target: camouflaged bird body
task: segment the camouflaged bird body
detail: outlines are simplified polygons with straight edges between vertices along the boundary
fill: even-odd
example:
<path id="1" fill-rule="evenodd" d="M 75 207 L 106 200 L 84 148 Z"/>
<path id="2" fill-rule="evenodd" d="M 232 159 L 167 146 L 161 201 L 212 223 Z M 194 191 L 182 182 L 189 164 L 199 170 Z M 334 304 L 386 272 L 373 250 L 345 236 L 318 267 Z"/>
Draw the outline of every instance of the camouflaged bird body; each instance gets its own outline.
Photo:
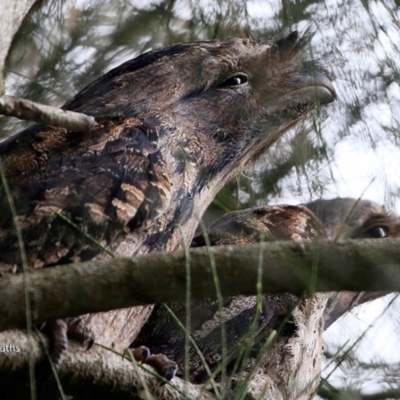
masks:
<path id="1" fill-rule="evenodd" d="M 286 131 L 301 121 L 316 104 L 327 104 L 335 99 L 335 92 L 329 80 L 318 71 L 319 66 L 307 59 L 305 48 L 307 40 L 295 32 L 280 40 L 260 43 L 247 39 L 229 39 L 180 44 L 147 53 L 127 62 L 105 74 L 65 105 L 65 109 L 81 112 L 94 116 L 98 125 L 88 131 L 72 132 L 59 128 L 36 125 L 0 143 L 0 156 L 3 163 L 26 253 L 28 267 L 37 268 L 109 256 L 102 247 L 121 257 L 156 251 L 171 251 L 181 247 L 184 239 L 190 242 L 201 216 L 218 191 L 226 182 L 252 163 Z M 105 314 L 96 322 L 90 317 L 92 328 L 98 330 L 96 340 L 120 350 L 128 345 L 142 324 L 131 311 L 123 310 Z M 0 264 L 3 271 L 18 271 L 21 267 L 21 253 L 7 195 L 3 186 L 0 190 Z M 147 307 L 139 312 L 143 321 L 151 308 Z M 124 325 L 123 339 L 114 336 Z"/>
<path id="2" fill-rule="evenodd" d="M 157 250 L 174 250 L 182 244 L 182 235 L 175 226 L 180 225 L 187 240 L 191 239 L 199 218 L 218 190 L 248 164 L 252 162 L 286 131 L 305 116 L 315 98 L 322 103 L 333 101 L 334 91 L 326 78 L 312 78 L 309 71 L 315 71 L 305 62 L 304 41 L 295 32 L 282 41 L 257 43 L 248 39 L 233 39 L 181 44 L 147 53 L 116 68 L 95 81 L 64 106 L 65 109 L 83 112 L 96 118 L 98 126 L 86 132 L 69 132 L 64 129 L 37 125 L 27 129 L 0 144 L 0 154 L 22 232 L 29 267 L 38 267 L 89 259 L 103 250 L 84 235 L 89 235 L 117 254 L 126 256 Z M 0 194 L 1 215 L 0 220 L 0 261 L 3 268 L 14 270 L 20 267 L 20 253 L 8 200 L 2 187 Z M 249 81 L 237 88 L 231 77 L 239 73 Z M 78 226 L 74 228 L 54 213 L 59 213 Z"/>

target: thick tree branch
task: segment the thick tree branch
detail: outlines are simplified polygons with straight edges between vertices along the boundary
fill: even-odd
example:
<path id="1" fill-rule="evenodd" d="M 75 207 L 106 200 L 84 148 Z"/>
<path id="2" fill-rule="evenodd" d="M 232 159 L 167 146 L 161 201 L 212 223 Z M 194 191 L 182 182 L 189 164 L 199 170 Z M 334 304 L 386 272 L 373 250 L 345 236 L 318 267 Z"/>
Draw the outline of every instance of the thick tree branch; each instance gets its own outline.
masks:
<path id="1" fill-rule="evenodd" d="M 307 242 L 272 242 L 261 244 L 192 249 L 190 255 L 192 297 L 197 299 L 217 296 L 209 258 L 214 259 L 221 286 L 222 296 L 247 295 L 256 294 L 260 261 L 262 260 L 262 292 L 290 292 L 298 294 L 310 289 L 310 283 L 315 282 L 314 291 L 363 290 L 377 290 L 400 291 L 400 256 L 398 240 L 368 240 L 347 240 L 339 243 L 327 241 Z M 117 259 L 73 264 L 35 271 L 30 276 L 33 313 L 33 321 L 37 323 L 42 321 L 146 304 L 186 300 L 185 252 L 170 253 L 155 253 L 131 259 Z M 24 327 L 26 319 L 22 276 L 4 276 L 0 282 L 0 330 Z"/>
<path id="2" fill-rule="evenodd" d="M 0 98 L 0 114 L 14 117 L 54 126 L 63 127 L 72 131 L 78 131 L 87 130 L 96 125 L 96 122 L 94 117 L 84 114 L 65 110 L 55 107 L 45 105 L 20 98 L 5 95 Z"/>
<path id="3" fill-rule="evenodd" d="M 143 398 L 159 398 L 171 400 L 185 399 L 197 399 L 201 398 L 207 400 L 215 399 L 215 396 L 208 392 L 201 386 L 193 385 L 176 377 L 170 383 L 164 384 L 156 375 L 153 369 L 149 366 L 136 365 L 130 361 L 111 351 L 96 345 L 86 352 L 79 346 L 72 345 L 64 355 L 58 374 L 64 390 L 71 394 L 79 394 L 80 398 L 89 398 L 138 399 L 144 390 L 150 395 Z M 2 393 L 7 390 L 15 391 L 16 385 L 21 387 L 21 397 L 25 389 L 23 384 L 28 362 L 30 348 L 36 365 L 45 360 L 46 356 L 37 335 L 29 335 L 22 331 L 10 331 L 0 334 L 0 340 L 1 346 L 8 346 L 8 351 L 0 352 L 0 386 Z M 42 342 L 47 343 L 46 338 L 42 336 Z"/>

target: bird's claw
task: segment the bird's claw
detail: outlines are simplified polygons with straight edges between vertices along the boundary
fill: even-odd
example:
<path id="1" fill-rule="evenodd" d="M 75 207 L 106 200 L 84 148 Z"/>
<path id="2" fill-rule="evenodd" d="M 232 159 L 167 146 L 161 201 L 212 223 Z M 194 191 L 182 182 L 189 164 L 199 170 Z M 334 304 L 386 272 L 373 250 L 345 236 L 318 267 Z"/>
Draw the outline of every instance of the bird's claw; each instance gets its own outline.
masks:
<path id="1" fill-rule="evenodd" d="M 148 358 L 150 355 L 150 350 L 145 346 L 139 346 L 141 347 L 134 348 L 132 349 L 132 353 L 134 357 L 137 362 L 145 363 Z"/>
<path id="2" fill-rule="evenodd" d="M 158 373 L 168 381 L 174 378 L 178 369 L 178 364 L 171 360 L 166 356 L 162 354 L 157 354 L 155 355 L 150 355 L 147 359 L 145 363 L 155 368 Z"/>
<path id="3" fill-rule="evenodd" d="M 175 377 L 177 372 L 178 366 L 175 362 L 171 360 L 166 356 L 162 354 L 150 355 L 150 350 L 145 346 L 141 346 L 134 348 L 130 349 L 136 361 L 145 364 L 149 365 L 155 369 L 159 375 L 160 375 L 168 381 Z"/>

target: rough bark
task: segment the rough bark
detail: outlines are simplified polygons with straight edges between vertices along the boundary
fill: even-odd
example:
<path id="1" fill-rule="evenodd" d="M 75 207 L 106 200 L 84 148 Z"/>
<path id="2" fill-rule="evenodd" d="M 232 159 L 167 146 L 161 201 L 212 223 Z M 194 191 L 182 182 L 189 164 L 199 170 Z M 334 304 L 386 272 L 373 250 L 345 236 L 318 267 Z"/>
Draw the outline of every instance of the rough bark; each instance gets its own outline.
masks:
<path id="1" fill-rule="evenodd" d="M 151 367 L 132 363 L 129 359 L 99 346 L 95 346 L 86 352 L 80 346 L 71 346 L 64 355 L 58 374 L 64 391 L 70 394 L 79 394 L 80 398 L 106 398 L 121 399 L 156 398 L 169 400 L 188 399 L 215 399 L 214 395 L 210 393 L 201 386 L 193 385 L 176 378 L 170 383 L 165 384 L 155 373 Z M 8 351 L 0 352 L 0 386 L 3 398 L 8 398 L 9 389 L 12 396 L 16 396 L 21 399 L 29 396 L 29 392 L 26 377 L 29 354 L 29 348 L 36 363 L 44 362 L 46 355 L 37 335 L 29 335 L 21 331 L 9 331 L 1 334 L 1 343 L 7 343 Z M 50 383 L 46 382 L 46 390 L 56 390 Z M 45 345 L 47 341 L 44 336 L 40 338 Z M 15 392 L 17 385 L 19 392 Z"/>
<path id="2" fill-rule="evenodd" d="M 315 283 L 315 290 L 399 290 L 400 280 L 396 278 L 400 262 L 397 240 L 376 241 L 363 239 L 339 242 L 321 241 L 308 243 L 272 242 L 259 245 L 217 247 L 191 250 L 190 259 L 193 297 L 197 298 L 215 296 L 215 290 L 209 260 L 211 255 L 215 262 L 224 296 L 243 294 L 255 294 L 260 253 L 265 261 L 263 266 L 262 283 L 265 291 L 301 293 L 308 289 L 313 273 L 313 268 L 318 264 L 318 278 Z M 31 279 L 35 321 L 67 316 L 109 308 L 166 301 L 184 301 L 186 294 L 185 269 L 185 256 L 183 252 L 161 254 L 157 253 L 138 257 L 132 260 L 123 259 L 75 264 L 36 271 L 31 274 Z M 298 334 L 287 337 L 280 335 L 274 344 L 265 351 L 260 352 L 260 361 L 255 367 L 247 388 L 249 398 L 258 399 L 264 398 L 277 399 L 308 398 L 316 391 L 322 355 L 323 310 L 328 296 L 317 294 L 308 299 L 301 308 L 295 309 L 294 318 Z M 0 282 L 0 308 L 11 312 L 0 314 L 2 330 L 17 326 L 23 326 L 25 319 L 21 276 L 4 276 Z M 82 363 L 82 371 L 86 371 L 86 363 L 99 365 L 92 371 L 106 376 L 114 374 L 114 355 L 107 356 L 108 367 L 104 367 L 102 355 L 96 352 L 92 359 L 91 353 L 68 353 L 63 363 Z M 21 353 L 2 353 L 0 360 L 1 369 L 14 372 L 26 365 L 26 351 L 23 358 Z M 22 331 L 8 331 L 1 334 L 0 341 L 7 344 L 28 346 Z M 235 377 L 231 384 L 232 389 L 249 379 L 244 375 Z M 36 360 L 43 356 L 36 344 L 33 348 Z M 77 386 L 87 378 L 80 379 L 78 371 L 76 378 Z M 180 398 L 158 393 L 159 398 Z M 70 370 L 79 371 L 79 367 L 73 366 Z M 82 357 L 90 357 L 85 361 L 79 361 Z M 67 382 L 74 380 L 68 374 Z"/>
<path id="3" fill-rule="evenodd" d="M 253 245 L 215 247 L 209 249 L 203 248 L 190 250 L 192 299 L 215 297 L 216 293 L 210 259 L 214 259 L 221 286 L 222 296 L 247 295 L 256 294 L 260 253 L 263 260 L 262 291 L 268 293 L 290 292 L 298 295 L 310 289 L 310 283 L 315 281 L 314 291 L 367 290 L 400 291 L 400 280 L 398 273 L 400 266 L 400 254 L 398 250 L 398 239 L 380 241 L 363 239 L 334 242 L 324 240 L 313 242 L 275 242 Z M 131 259 L 120 259 L 72 264 L 55 268 L 38 270 L 30 274 L 34 322 L 74 316 L 89 312 L 103 311 L 132 306 L 175 301 L 186 301 L 186 285 L 185 252 L 148 254 Z M 12 276 L 3 276 L 0 281 L 0 309 L 8 311 L 0 314 L 0 330 L 23 327 L 25 323 L 24 297 L 22 275 Z"/>
<path id="4" fill-rule="evenodd" d="M 322 357 L 323 310 L 329 294 L 317 294 L 294 311 L 294 320 L 298 329 L 296 335 L 290 336 L 281 335 L 267 348 L 260 352 L 260 356 L 250 375 L 243 373 L 239 376 L 234 376 L 225 388 L 218 389 L 246 392 L 246 399 L 267 399 L 274 400 L 309 399 L 317 390 Z M 152 396 L 159 399 L 213 399 L 218 398 L 206 390 L 211 385 L 194 385 L 175 377 L 170 384 L 162 385 L 162 382 L 151 373 L 146 371 L 150 367 L 139 367 L 112 351 L 96 346 L 86 352 L 79 346 L 70 346 L 63 358 L 58 374 L 65 392 L 71 394 L 79 394 L 80 398 L 91 398 L 99 396 L 103 398 L 126 399 L 148 398 Z M 14 351 L 0 352 L 0 379 L 2 390 L 6 392 L 11 389 L 11 393 L 15 396 L 15 384 L 25 382 L 26 376 L 23 372 L 27 370 L 29 347 L 36 364 L 47 357 L 36 336 L 30 336 L 22 331 L 8 331 L 0 334 L 0 342 L 13 346 Z M 25 395 L 27 388 L 22 385 L 19 396 Z M 46 338 L 41 338 L 46 344 Z"/>
<path id="5" fill-rule="evenodd" d="M 297 327 L 294 335 L 278 335 L 276 341 L 266 350 L 259 354 L 259 361 L 255 367 L 252 377 L 249 381 L 247 390 L 252 399 L 262 400 L 260 399 L 276 400 L 276 391 L 283 400 L 308 400 L 314 396 L 319 386 L 322 360 L 323 356 L 323 341 L 322 334 L 324 330 L 324 321 L 323 314 L 330 294 L 326 293 L 318 293 L 306 300 L 293 311 L 293 324 Z M 273 381 L 273 386 L 269 383 Z"/>

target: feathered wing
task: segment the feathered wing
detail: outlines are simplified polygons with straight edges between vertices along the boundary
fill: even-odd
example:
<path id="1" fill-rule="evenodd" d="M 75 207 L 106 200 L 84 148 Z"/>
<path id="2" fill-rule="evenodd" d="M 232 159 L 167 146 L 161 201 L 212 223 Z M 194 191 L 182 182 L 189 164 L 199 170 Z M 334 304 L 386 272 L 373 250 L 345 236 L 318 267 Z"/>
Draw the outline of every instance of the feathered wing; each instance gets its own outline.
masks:
<path id="1" fill-rule="evenodd" d="M 103 246 L 111 251 L 122 240 L 124 232 L 138 228 L 151 217 L 161 212 L 168 201 L 169 178 L 164 167 L 164 160 L 157 146 L 157 132 L 134 118 L 108 118 L 98 121 L 98 126 L 86 132 L 70 132 L 61 128 L 35 126 L 0 144 L 0 156 L 16 211 L 18 224 L 21 229 L 29 266 L 39 267 L 90 259 L 103 251 Z M 0 206 L 3 211 L 0 216 L 0 260 L 3 268 L 13 269 L 20 264 L 20 252 L 8 197 L 2 184 L 0 191 Z"/>

